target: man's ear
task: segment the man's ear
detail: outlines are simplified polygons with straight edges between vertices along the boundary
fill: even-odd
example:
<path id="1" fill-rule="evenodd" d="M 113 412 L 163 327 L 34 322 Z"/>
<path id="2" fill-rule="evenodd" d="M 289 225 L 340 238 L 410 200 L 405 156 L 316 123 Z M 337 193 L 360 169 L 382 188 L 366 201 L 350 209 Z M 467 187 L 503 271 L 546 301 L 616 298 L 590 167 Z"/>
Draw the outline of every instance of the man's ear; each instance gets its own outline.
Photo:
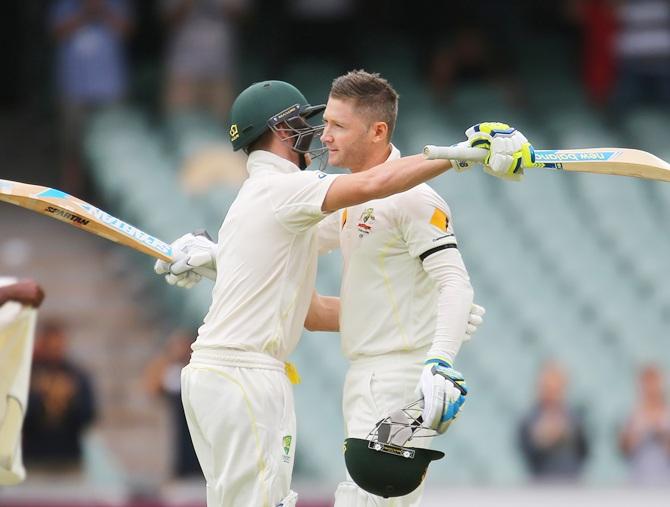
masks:
<path id="1" fill-rule="evenodd" d="M 290 128 L 289 127 L 285 122 L 281 122 L 276 125 L 276 130 L 273 130 L 273 134 L 279 137 L 279 139 L 283 141 L 284 140 L 291 136 Z"/>
<path id="2" fill-rule="evenodd" d="M 371 127 L 373 132 L 373 142 L 386 142 L 388 134 L 388 124 L 385 122 L 374 122 Z"/>

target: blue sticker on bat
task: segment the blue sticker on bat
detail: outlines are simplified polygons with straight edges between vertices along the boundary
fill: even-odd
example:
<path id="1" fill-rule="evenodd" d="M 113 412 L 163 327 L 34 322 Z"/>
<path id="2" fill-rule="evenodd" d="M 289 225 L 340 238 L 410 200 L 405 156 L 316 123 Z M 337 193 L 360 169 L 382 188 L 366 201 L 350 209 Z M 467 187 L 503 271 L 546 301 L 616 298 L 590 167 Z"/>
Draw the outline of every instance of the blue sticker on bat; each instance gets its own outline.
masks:
<path id="1" fill-rule="evenodd" d="M 557 165 L 563 162 L 597 162 L 610 160 L 621 152 L 615 151 L 592 151 L 588 150 L 567 152 L 560 150 L 535 150 L 535 159 L 536 163 L 554 163 Z"/>
<path id="2" fill-rule="evenodd" d="M 76 204 L 87 212 L 87 213 L 100 221 L 125 234 L 141 242 L 147 246 L 168 256 L 172 257 L 172 250 L 171 246 L 131 225 L 87 203 L 80 202 Z"/>
<path id="3" fill-rule="evenodd" d="M 36 197 L 40 197 L 41 198 L 45 197 L 52 198 L 61 198 L 65 199 L 70 197 L 70 195 L 66 193 L 56 189 L 54 189 L 50 188 L 36 195 Z"/>
<path id="4" fill-rule="evenodd" d="M 13 187 L 14 186 L 12 182 L 7 180 L 0 180 L 0 191 L 5 192 L 10 192 Z"/>

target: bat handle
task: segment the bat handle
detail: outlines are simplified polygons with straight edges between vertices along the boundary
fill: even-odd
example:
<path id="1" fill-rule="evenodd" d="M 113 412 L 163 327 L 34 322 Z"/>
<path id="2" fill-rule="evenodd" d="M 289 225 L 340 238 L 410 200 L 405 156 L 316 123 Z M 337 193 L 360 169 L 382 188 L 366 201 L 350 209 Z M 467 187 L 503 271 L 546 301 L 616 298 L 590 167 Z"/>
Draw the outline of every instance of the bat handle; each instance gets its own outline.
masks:
<path id="1" fill-rule="evenodd" d="M 478 162 L 483 162 L 488 152 L 484 149 L 480 148 L 475 148 L 464 146 L 442 146 L 426 145 L 423 151 L 426 158 L 430 160 L 441 159 Z"/>

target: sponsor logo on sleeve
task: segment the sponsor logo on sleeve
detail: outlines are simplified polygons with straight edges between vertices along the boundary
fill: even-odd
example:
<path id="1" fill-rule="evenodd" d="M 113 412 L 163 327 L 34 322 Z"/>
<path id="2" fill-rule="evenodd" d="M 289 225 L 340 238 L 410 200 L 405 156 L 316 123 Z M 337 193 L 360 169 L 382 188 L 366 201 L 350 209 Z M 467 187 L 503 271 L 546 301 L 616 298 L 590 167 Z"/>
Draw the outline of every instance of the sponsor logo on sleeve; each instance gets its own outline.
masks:
<path id="1" fill-rule="evenodd" d="M 441 231 L 446 232 L 448 228 L 449 224 L 449 219 L 446 213 L 442 210 L 438 208 L 434 208 L 434 212 L 429 222 L 432 225 L 436 227 Z"/>

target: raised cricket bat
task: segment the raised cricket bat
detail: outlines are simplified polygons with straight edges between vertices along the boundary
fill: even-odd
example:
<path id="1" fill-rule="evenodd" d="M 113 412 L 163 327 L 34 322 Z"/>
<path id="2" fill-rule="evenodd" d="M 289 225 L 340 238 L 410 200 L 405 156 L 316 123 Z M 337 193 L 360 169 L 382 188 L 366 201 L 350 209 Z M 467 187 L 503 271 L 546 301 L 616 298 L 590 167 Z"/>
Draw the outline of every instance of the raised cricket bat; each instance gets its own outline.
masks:
<path id="1" fill-rule="evenodd" d="M 589 149 L 552 150 L 535 150 L 535 164 L 531 167 L 546 169 L 637 177 L 651 180 L 670 181 L 670 164 L 654 155 L 641 150 L 625 148 L 591 148 Z M 445 159 L 482 162 L 487 153 L 485 149 L 457 146 L 435 146 L 429 145 L 424 147 L 424 155 L 429 159 Z"/>
<path id="2" fill-rule="evenodd" d="M 0 200 L 40 213 L 114 242 L 124 245 L 155 258 L 169 262 L 173 262 L 173 253 L 170 245 L 111 215 L 84 201 L 59 190 L 47 187 L 0 179 Z M 215 271 L 207 268 L 196 268 L 197 273 L 215 281 L 216 275 Z"/>

